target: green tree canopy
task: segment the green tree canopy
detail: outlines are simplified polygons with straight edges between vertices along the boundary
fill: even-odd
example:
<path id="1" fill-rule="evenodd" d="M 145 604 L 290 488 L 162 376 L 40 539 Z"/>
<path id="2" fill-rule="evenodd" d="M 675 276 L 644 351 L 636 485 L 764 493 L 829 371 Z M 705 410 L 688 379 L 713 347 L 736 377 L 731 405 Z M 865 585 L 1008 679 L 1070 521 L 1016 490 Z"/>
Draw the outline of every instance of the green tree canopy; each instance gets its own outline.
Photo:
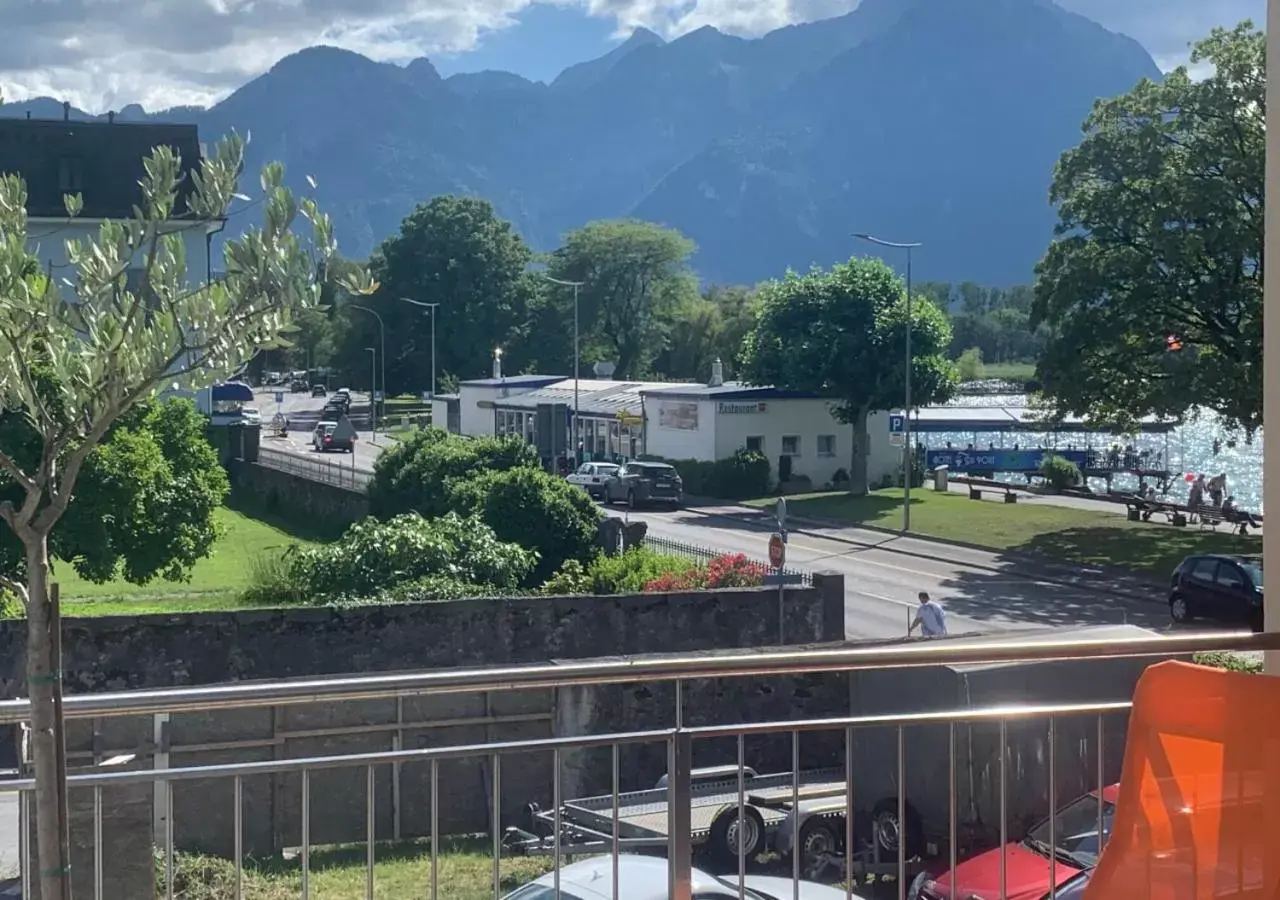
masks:
<path id="1" fill-rule="evenodd" d="M 1249 430 L 1262 426 L 1262 313 L 1265 133 L 1265 36 L 1247 21 L 1231 31 L 1218 29 L 1193 48 L 1192 64 L 1210 63 L 1213 73 L 1198 82 L 1182 67 L 1157 84 L 1146 80 L 1128 94 L 1098 103 L 1086 123 L 1082 144 L 1061 156 L 1050 193 L 1060 212 L 1057 236 L 1037 270 L 1033 322 L 1048 325 L 1050 336 L 1037 370 L 1044 392 L 1060 413 L 1086 415 L 1099 422 L 1123 426 L 1148 415 L 1180 416 L 1197 407 L 1213 408 L 1229 423 Z"/>
<path id="2" fill-rule="evenodd" d="M 381 286 L 377 294 L 359 301 L 379 313 L 385 325 L 387 358 L 385 372 L 391 394 L 427 390 L 431 384 L 431 312 L 403 300 L 438 303 L 436 329 L 437 388 L 445 372 L 465 378 L 487 377 L 494 346 L 503 346 L 513 372 L 524 362 L 510 349 L 526 326 L 535 289 L 531 275 L 526 272 L 533 254 L 508 223 L 497 216 L 489 202 L 469 197 L 440 196 L 418 206 L 402 223 L 399 233 L 383 241 L 370 260 L 370 269 Z M 379 325 L 370 314 L 348 307 L 340 311 L 343 321 L 337 363 L 359 383 L 369 368 L 365 347 L 381 347 Z"/>
<path id="3" fill-rule="evenodd" d="M 635 378 L 647 373 L 663 346 L 677 310 L 697 296 L 696 281 L 688 266 L 695 244 L 674 229 L 636 220 L 595 221 L 569 234 L 548 260 L 548 275 L 561 280 L 584 283 L 579 294 L 579 316 L 583 347 L 583 362 L 614 361 L 616 378 Z M 558 313 L 557 320 L 569 324 L 569 360 L 572 356 L 573 289 L 560 287 L 547 293 Z"/>
<path id="4" fill-rule="evenodd" d="M 879 259 L 856 258 L 827 271 L 815 270 L 803 275 L 790 273 L 783 279 L 759 287 L 759 312 L 755 327 L 747 337 L 741 364 L 747 381 L 830 397 L 835 418 L 853 427 L 853 452 L 850 469 L 850 492 L 867 492 L 867 418 L 870 413 L 902 407 L 905 385 L 904 349 L 907 323 L 906 298 L 903 282 Z M 946 401 L 955 389 L 955 366 L 944 357 L 952 336 L 947 316 L 927 297 L 914 297 L 911 310 L 912 394 L 914 404 L 921 406 Z"/>

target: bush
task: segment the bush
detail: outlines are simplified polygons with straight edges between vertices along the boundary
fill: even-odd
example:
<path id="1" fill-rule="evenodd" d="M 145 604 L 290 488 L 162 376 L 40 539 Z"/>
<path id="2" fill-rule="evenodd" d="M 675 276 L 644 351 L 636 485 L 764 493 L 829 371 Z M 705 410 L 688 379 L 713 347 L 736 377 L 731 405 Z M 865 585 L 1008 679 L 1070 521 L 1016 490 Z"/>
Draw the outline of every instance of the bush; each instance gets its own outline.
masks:
<path id="1" fill-rule="evenodd" d="M 578 559 L 570 559 L 565 561 L 558 571 L 541 586 L 540 593 L 551 596 L 568 596 L 592 594 L 592 580 L 585 566 Z"/>
<path id="2" fill-rule="evenodd" d="M 985 377 L 985 368 L 981 348 L 972 347 L 962 352 L 956 361 L 958 376 L 961 382 L 979 381 Z"/>
<path id="3" fill-rule="evenodd" d="M 696 568 L 696 562 L 686 557 L 660 553 L 644 547 L 637 547 L 617 556 L 599 556 L 589 567 L 587 573 L 590 578 L 590 592 L 604 595 L 638 593 L 644 590 L 647 584 L 665 575 L 674 574 L 682 575 Z"/>
<path id="4" fill-rule="evenodd" d="M 682 479 L 686 495 L 727 499 L 747 499 L 766 496 L 770 489 L 770 467 L 768 459 L 761 453 L 740 448 L 729 458 L 715 461 L 691 460 L 668 460 L 657 457 L 648 457 L 657 461 L 667 462 L 676 468 Z"/>
<path id="5" fill-rule="evenodd" d="M 414 514 L 404 514 L 382 523 L 370 517 L 351 526 L 340 541 L 328 545 L 288 550 L 290 588 L 296 598 L 312 603 L 375 597 L 405 584 L 418 583 L 434 577 L 476 587 L 479 594 L 493 589 L 512 590 L 525 580 L 536 564 L 536 554 L 515 544 L 502 542 L 483 521 L 450 513 L 431 521 Z"/>
<path id="6" fill-rule="evenodd" d="M 452 509 L 451 491 L 455 482 L 489 472 L 523 468 L 540 469 L 540 463 L 535 448 L 522 439 L 513 436 L 469 438 L 451 434 L 439 428 L 429 428 L 417 432 L 383 453 L 375 464 L 374 475 L 369 487 L 370 507 L 375 517 L 384 518 L 414 511 L 427 518 L 441 516 Z"/>
<path id="7" fill-rule="evenodd" d="M 1263 672 L 1264 664 L 1262 660 L 1243 656 L 1227 651 L 1211 651 L 1198 653 L 1193 656 L 1193 662 L 1205 666 L 1249 674 L 1259 674 Z"/>
<path id="8" fill-rule="evenodd" d="M 666 573 L 646 583 L 643 588 L 644 592 L 665 593 L 696 590 L 759 586 L 763 584 L 766 570 L 762 564 L 751 561 L 743 554 L 725 554 L 714 558 L 704 566 L 695 565 L 684 572 L 674 572 Z"/>
<path id="9" fill-rule="evenodd" d="M 1081 472 L 1077 464 L 1061 456 L 1050 454 L 1043 457 L 1039 467 L 1039 472 L 1051 489 L 1057 491 L 1076 486 L 1082 482 Z"/>
<path id="10" fill-rule="evenodd" d="M 537 584 L 551 577 L 568 560 L 590 561 L 597 548 L 598 526 L 602 513 L 583 490 L 539 469 L 518 467 L 454 481 L 450 495 L 451 507 L 475 514 L 488 525 L 499 539 L 517 543 L 538 553 L 538 562 L 528 576 L 531 584 Z"/>

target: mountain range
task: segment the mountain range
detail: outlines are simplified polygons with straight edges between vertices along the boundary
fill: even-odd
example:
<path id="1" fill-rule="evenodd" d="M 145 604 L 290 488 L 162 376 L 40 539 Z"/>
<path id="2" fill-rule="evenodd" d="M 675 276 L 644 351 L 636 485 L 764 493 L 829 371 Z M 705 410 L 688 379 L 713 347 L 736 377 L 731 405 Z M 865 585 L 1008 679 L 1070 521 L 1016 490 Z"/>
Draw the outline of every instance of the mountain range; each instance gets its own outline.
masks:
<path id="1" fill-rule="evenodd" d="M 147 112 L 134 104 L 119 111 L 116 121 L 194 121 L 207 142 L 233 128 L 251 135 L 250 164 L 280 158 L 300 188 L 306 175 L 316 178 L 320 202 L 334 217 L 342 252 L 360 258 L 396 229 L 415 204 L 442 193 L 470 194 L 488 199 L 538 251 L 555 248 L 562 234 L 593 219 L 632 216 L 674 226 L 698 242 L 695 267 L 705 282 L 748 283 L 875 249 L 856 245 L 852 232 L 923 244 L 913 258 L 917 278 L 1003 285 L 1027 282 L 1052 233 L 1055 215 L 1047 199 L 1053 166 L 1061 152 L 1079 141 L 1081 124 L 1096 99 L 1125 92 L 1145 77 L 1161 77 L 1153 59 L 1138 43 L 1044 0 L 864 0 L 854 12 L 837 18 L 784 28 L 750 41 L 705 27 L 669 42 L 642 28 L 605 56 L 568 68 L 548 85 L 496 70 L 442 78 L 426 57 L 400 67 L 323 45 L 292 54 L 212 107 Z M 0 115 L 62 116 L 61 103 L 46 98 L 0 107 Z"/>

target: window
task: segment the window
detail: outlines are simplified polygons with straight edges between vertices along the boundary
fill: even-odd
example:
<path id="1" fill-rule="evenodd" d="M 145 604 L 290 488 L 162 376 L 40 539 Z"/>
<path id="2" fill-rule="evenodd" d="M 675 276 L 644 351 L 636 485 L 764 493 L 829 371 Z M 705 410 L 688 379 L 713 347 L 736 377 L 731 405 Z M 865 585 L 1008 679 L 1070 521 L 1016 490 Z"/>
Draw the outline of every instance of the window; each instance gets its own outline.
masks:
<path id="1" fill-rule="evenodd" d="M 1241 590 L 1245 585 L 1242 573 L 1238 567 L 1229 563 L 1224 562 L 1219 565 L 1217 576 L 1217 585 L 1223 588 L 1233 590 Z"/>
<path id="2" fill-rule="evenodd" d="M 764 453 L 764 439 L 760 436 L 751 436 L 746 438 L 745 445 L 746 450 L 750 452 Z"/>
<path id="3" fill-rule="evenodd" d="M 781 439 L 781 454 L 785 456 L 798 456 L 800 452 L 800 440 L 798 436 L 783 436 Z"/>
<path id="4" fill-rule="evenodd" d="M 1200 558 L 1191 568 L 1190 577 L 1198 581 L 1208 584 L 1214 583 L 1216 576 L 1217 560 L 1210 558 Z"/>
<path id="5" fill-rule="evenodd" d="M 827 457 L 834 457 L 836 454 L 836 439 L 834 435 L 819 435 L 817 438 L 817 452 L 818 456 Z"/>

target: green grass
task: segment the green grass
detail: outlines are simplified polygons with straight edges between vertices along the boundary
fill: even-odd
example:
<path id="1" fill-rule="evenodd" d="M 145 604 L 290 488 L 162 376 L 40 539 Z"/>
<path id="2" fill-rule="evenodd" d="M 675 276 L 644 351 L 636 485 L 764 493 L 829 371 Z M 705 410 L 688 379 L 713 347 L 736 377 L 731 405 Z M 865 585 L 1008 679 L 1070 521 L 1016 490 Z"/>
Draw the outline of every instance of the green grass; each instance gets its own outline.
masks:
<path id="1" fill-rule="evenodd" d="M 973 501 L 961 494 L 918 490 L 912 493 L 911 521 L 913 533 L 1003 551 L 1019 551 L 1085 563 L 1116 566 L 1165 577 L 1185 555 L 1198 552 L 1261 553 L 1261 537 L 1242 538 L 1224 531 L 1200 531 L 1196 527 L 1176 528 L 1161 523 L 1131 523 L 1121 515 L 1036 502 L 1009 504 L 996 500 Z M 792 515 L 824 518 L 844 523 L 893 530 L 901 528 L 902 490 L 892 488 L 856 498 L 842 492 L 788 496 L 788 509 Z M 773 506 L 777 498 L 766 498 L 747 502 L 756 507 Z"/>
<path id="2" fill-rule="evenodd" d="M 260 512 L 252 516 L 245 511 L 225 507 L 215 512 L 215 520 L 223 532 L 215 545 L 211 556 L 196 563 L 187 582 L 154 581 L 144 586 L 132 585 L 120 578 L 100 585 L 82 579 L 67 562 L 56 563 L 54 577 L 61 587 L 63 614 L 69 616 L 93 616 L 221 610 L 244 607 L 241 593 L 250 585 L 256 566 L 279 556 L 291 543 L 309 543 L 320 537 L 311 527 L 291 525 L 279 517 Z"/>
<path id="3" fill-rule="evenodd" d="M 431 865 L 429 840 L 376 845 L 374 897 L 382 900 L 428 897 Z M 439 896 L 448 900 L 492 900 L 492 859 L 483 840 L 442 842 L 437 871 Z M 364 900 L 366 883 L 366 849 L 362 846 L 312 851 L 309 870 L 310 896 L 316 900 Z M 233 864 L 220 859 L 192 854 L 178 854 L 175 860 L 175 895 L 188 900 L 232 900 L 236 896 Z M 243 893 L 245 900 L 294 900 L 301 895 L 300 860 L 248 861 Z M 549 857 L 512 857 L 500 861 L 503 894 L 542 875 L 550 869 Z M 158 864 L 157 885 L 163 894 L 164 868 Z"/>
<path id="4" fill-rule="evenodd" d="M 994 364 L 983 364 L 984 378 L 1012 381 L 1025 381 L 1033 379 L 1035 375 L 1035 363 L 998 363 Z"/>

